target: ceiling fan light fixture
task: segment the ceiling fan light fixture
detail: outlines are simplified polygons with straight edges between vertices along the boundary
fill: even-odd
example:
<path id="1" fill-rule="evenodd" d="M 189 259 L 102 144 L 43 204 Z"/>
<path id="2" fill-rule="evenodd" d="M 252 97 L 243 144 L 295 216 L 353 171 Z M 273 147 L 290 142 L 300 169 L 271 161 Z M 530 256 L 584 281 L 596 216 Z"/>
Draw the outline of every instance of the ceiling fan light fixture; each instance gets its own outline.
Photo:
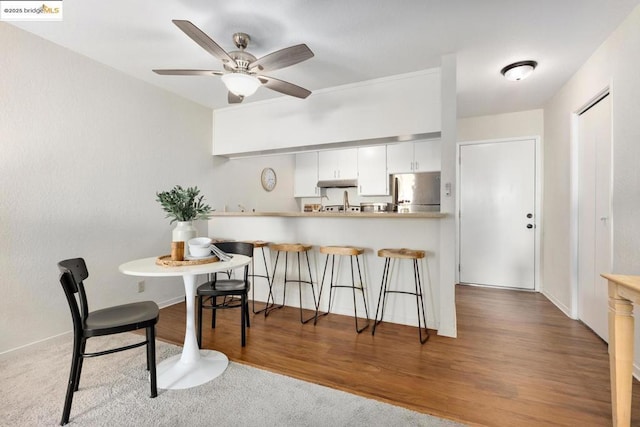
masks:
<path id="1" fill-rule="evenodd" d="M 248 74 L 235 72 L 237 73 L 232 73 L 224 74 L 221 78 L 223 82 L 229 91 L 238 96 L 245 97 L 253 95 L 261 84 L 260 80 L 256 77 Z"/>
<path id="2" fill-rule="evenodd" d="M 537 62 L 532 60 L 528 60 L 524 61 L 521 61 L 507 65 L 501 70 L 501 74 L 508 80 L 513 81 L 517 81 L 522 80 L 526 78 L 533 72 L 537 65 Z"/>

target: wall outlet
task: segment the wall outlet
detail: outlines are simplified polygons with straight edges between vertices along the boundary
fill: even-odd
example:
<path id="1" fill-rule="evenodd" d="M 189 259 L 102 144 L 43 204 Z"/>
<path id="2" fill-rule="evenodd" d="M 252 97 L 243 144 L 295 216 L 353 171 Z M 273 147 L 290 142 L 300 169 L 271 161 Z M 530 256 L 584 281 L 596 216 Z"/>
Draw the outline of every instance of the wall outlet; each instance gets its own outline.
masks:
<path id="1" fill-rule="evenodd" d="M 144 280 L 140 280 L 139 282 L 138 280 L 138 293 L 141 293 L 145 291 L 145 282 Z"/>

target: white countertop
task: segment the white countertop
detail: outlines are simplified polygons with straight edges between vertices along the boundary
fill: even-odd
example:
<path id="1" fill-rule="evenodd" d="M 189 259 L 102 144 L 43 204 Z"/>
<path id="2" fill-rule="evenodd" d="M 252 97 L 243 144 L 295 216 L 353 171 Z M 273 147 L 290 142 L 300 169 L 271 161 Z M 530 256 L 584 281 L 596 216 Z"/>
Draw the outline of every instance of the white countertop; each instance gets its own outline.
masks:
<path id="1" fill-rule="evenodd" d="M 212 217 L 258 217 L 262 216 L 279 217 L 319 217 L 334 218 L 338 217 L 359 218 L 398 219 L 421 218 L 435 218 L 435 219 L 447 217 L 450 214 L 439 212 L 415 212 L 411 213 L 371 212 L 290 212 L 211 212 Z"/>

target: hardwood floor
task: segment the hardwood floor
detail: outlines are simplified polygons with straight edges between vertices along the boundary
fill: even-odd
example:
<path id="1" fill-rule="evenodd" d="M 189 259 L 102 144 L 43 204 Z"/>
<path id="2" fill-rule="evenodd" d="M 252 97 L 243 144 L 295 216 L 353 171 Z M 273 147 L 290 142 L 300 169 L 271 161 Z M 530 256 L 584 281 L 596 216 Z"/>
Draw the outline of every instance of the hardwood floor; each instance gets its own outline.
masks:
<path id="1" fill-rule="evenodd" d="M 576 426 L 611 426 L 611 413 L 608 357 L 606 344 L 584 325 L 568 318 L 541 294 L 458 285 L 456 292 L 458 319 L 458 339 L 440 337 L 433 332 L 425 345 L 419 344 L 417 328 L 382 322 L 373 337 L 368 329 L 357 335 L 352 317 L 333 315 L 319 318 L 317 325 L 300 325 L 298 308 L 288 307 L 275 311 L 266 318 L 262 315 L 252 315 L 245 349 L 240 346 L 239 310 L 220 310 L 216 329 L 210 329 L 210 313 L 204 312 L 203 347 L 223 351 L 231 360 L 423 412 L 471 424 L 493 426 L 530 426 L 553 425 Z M 178 344 L 184 342 L 184 303 L 161 309 L 157 333 L 159 339 Z M 632 425 L 640 425 L 640 389 L 634 384 Z"/>

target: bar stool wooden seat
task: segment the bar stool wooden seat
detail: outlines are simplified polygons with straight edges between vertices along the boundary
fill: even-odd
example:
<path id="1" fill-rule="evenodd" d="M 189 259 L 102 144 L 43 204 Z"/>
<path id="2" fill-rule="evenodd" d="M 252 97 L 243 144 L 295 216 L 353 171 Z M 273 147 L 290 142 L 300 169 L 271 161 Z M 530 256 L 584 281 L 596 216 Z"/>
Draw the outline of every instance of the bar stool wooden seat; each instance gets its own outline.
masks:
<path id="1" fill-rule="evenodd" d="M 265 313 L 265 318 L 272 311 L 284 307 L 286 300 L 286 288 L 288 283 L 298 283 L 300 303 L 300 321 L 304 324 L 316 318 L 317 305 L 308 252 L 312 249 L 312 245 L 301 244 L 297 243 L 280 243 L 276 244 L 272 243 L 268 246 L 272 251 L 276 252 L 276 257 L 272 273 L 268 298 Z M 276 274 L 279 257 L 282 252 L 285 252 L 284 277 L 283 285 L 284 285 L 282 305 L 275 305 L 275 297 L 273 294 L 273 287 Z M 306 319 L 303 318 L 302 297 L 302 284 L 308 284 L 311 288 L 314 304 L 314 315 Z M 297 254 L 298 278 L 288 278 L 288 264 L 289 254 Z M 303 280 L 301 273 L 301 254 L 305 254 L 309 280 Z"/>
<path id="2" fill-rule="evenodd" d="M 331 312 L 332 299 L 336 294 L 332 291 L 337 288 L 352 288 L 353 296 L 355 327 L 358 334 L 369 326 L 369 316 L 359 260 L 358 256 L 363 255 L 364 249 L 356 247 L 346 246 L 321 246 L 319 252 L 326 255 L 326 257 L 318 299 L 318 310 L 321 299 L 326 273 L 330 257 L 331 259 L 331 270 L 328 307 L 326 312 L 322 313 L 323 317 Z M 350 261 L 351 273 L 351 284 L 337 284 L 337 271 L 335 271 L 335 256 L 348 256 Z M 356 297 L 356 289 L 361 292 L 365 313 L 366 323 L 363 327 L 359 327 Z M 356 286 L 354 270 L 354 257 L 357 266 L 359 282 Z M 317 317 L 314 323 L 317 324 Z"/>
<path id="3" fill-rule="evenodd" d="M 271 291 L 271 287 L 269 286 L 271 282 L 265 248 L 269 248 L 268 247 L 270 243 L 266 241 L 260 240 L 248 240 L 244 242 L 251 243 L 254 245 L 254 249 L 260 249 L 262 253 L 262 257 L 264 265 L 265 274 L 256 274 L 255 271 L 254 259 L 252 257 L 251 267 L 251 271 L 249 276 L 252 280 L 253 285 L 252 288 L 252 310 L 254 314 L 260 313 L 266 310 L 267 306 L 266 303 L 264 308 L 256 311 L 255 306 L 255 278 L 265 279 L 269 287 L 269 291 Z"/>
<path id="4" fill-rule="evenodd" d="M 426 318 L 423 297 L 423 287 L 419 269 L 418 260 L 425 258 L 425 251 L 401 248 L 403 249 L 381 249 L 377 252 L 379 257 L 384 257 L 385 261 L 380 291 L 372 333 L 374 336 L 376 327 L 383 319 L 385 303 L 387 295 L 391 293 L 413 295 L 416 297 L 419 336 L 421 344 L 427 341 L 429 334 L 426 324 Z M 391 263 L 391 259 L 396 260 L 408 259 L 413 261 L 413 270 L 415 287 L 415 291 L 397 290 L 389 290 L 389 276 Z M 380 311 L 380 320 L 378 320 L 378 314 Z M 425 333 L 423 338 L 423 328 Z"/>
<path id="5" fill-rule="evenodd" d="M 234 239 L 225 238 L 215 237 L 210 237 L 211 241 L 212 239 L 212 244 L 228 242 L 235 241 Z"/>

